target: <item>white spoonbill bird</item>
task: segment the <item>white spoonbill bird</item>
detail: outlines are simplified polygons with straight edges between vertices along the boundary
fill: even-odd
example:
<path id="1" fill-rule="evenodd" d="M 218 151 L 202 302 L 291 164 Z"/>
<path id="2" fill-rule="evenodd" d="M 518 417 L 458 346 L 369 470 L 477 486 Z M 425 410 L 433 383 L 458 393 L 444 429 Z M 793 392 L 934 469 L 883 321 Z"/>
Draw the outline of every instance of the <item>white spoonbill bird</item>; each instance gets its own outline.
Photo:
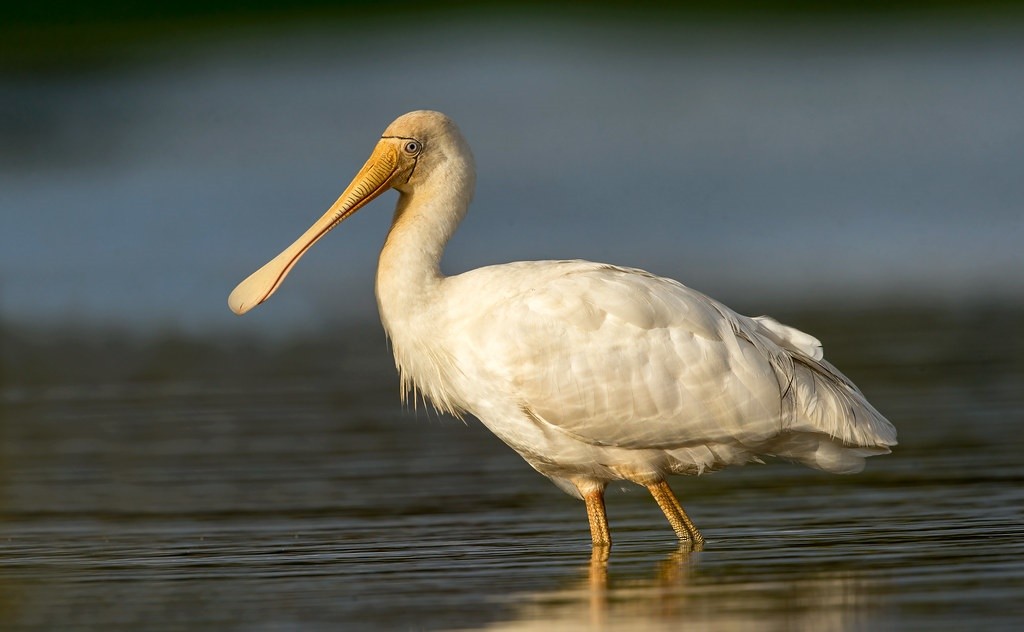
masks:
<path id="1" fill-rule="evenodd" d="M 838 474 L 862 470 L 864 457 L 888 453 L 896 441 L 896 431 L 849 379 L 824 359 L 818 339 L 768 317 L 749 318 L 680 283 L 639 270 L 577 260 L 520 262 L 489 266 L 454 276 L 443 276 L 439 267 L 444 248 L 468 209 L 476 180 L 471 150 L 453 121 L 438 112 L 416 111 L 401 116 L 386 129 L 365 165 L 330 209 L 295 242 L 237 286 L 227 301 L 235 314 L 244 314 L 274 293 L 301 256 L 326 233 L 390 187 L 399 191 L 393 222 L 379 257 L 376 290 L 381 320 L 392 345 L 404 393 L 419 391 L 439 409 L 457 415 L 470 413 L 564 491 L 585 501 L 594 548 L 610 546 L 603 491 L 611 480 L 628 480 L 649 489 L 679 538 L 698 546 L 704 541 L 665 481 L 668 474 L 698 474 L 774 456 Z"/>

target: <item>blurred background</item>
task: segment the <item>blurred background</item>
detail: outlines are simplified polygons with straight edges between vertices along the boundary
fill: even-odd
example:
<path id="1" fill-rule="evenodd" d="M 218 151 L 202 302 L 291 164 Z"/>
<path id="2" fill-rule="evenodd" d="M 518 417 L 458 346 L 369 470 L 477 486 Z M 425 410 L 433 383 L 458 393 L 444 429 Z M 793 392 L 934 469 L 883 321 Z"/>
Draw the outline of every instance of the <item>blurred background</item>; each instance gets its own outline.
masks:
<path id="1" fill-rule="evenodd" d="M 642 268 L 685 282 L 750 316 L 767 313 L 822 338 L 829 358 L 852 377 L 901 430 L 900 452 L 874 463 L 876 500 L 895 489 L 879 515 L 914 505 L 926 481 L 913 472 L 941 471 L 975 499 L 980 484 L 1021 481 L 1019 424 L 1024 423 L 1024 2 L 914 1 L 543 2 L 392 2 L 378 4 L 303 0 L 7 3 L 0 9 L 0 524 L 6 530 L 0 601 L 5 624 L 53 623 L 120 594 L 124 599 L 91 619 L 99 628 L 114 621 L 150 620 L 207 590 L 148 582 L 190 576 L 181 551 L 206 551 L 207 568 L 259 569 L 265 558 L 230 558 L 236 549 L 202 549 L 201 536 L 236 544 L 232 530 L 286 524 L 280 532 L 380 534 L 380 517 L 448 515 L 455 527 L 502 512 L 533 516 L 585 537 L 574 506 L 477 426 L 415 420 L 397 402 L 397 377 L 377 317 L 372 288 L 395 194 L 382 196 L 309 252 L 271 302 L 240 319 L 227 310 L 227 293 L 299 235 L 340 193 L 372 149 L 379 134 L 397 115 L 436 108 L 456 120 L 477 156 L 478 187 L 471 212 L 448 249 L 443 269 L 450 274 L 505 260 L 583 258 Z M 228 629 L 217 619 L 226 602 L 251 623 L 266 615 L 260 593 L 298 597 L 307 587 L 225 583 L 206 611 L 212 629 Z M 337 612 L 358 579 L 330 568 L 337 582 L 283 622 L 370 615 L 385 629 L 393 604 Z M 735 499 L 758 472 L 710 478 L 695 494 L 714 534 L 716 492 Z M 951 578 L 946 592 L 927 586 L 924 610 L 887 610 L 935 616 L 937 622 L 977 622 L 1000 608 L 947 619 L 942 600 L 968 596 Z M 406 594 L 409 619 L 402 626 L 449 615 L 452 624 L 474 609 L 467 605 L 490 597 L 466 588 L 465 600 L 440 611 Z M 447 510 L 403 484 L 412 473 L 447 493 Z M 537 576 L 497 567 L 509 591 L 537 588 Z M 767 611 L 788 623 L 790 601 L 768 599 Z M 115 569 L 120 585 L 74 583 Z M 1020 509 L 997 524 L 1005 535 L 1021 524 Z M 265 529 L 267 552 L 289 549 Z M 469 562 L 459 585 L 479 588 Z M 66 550 L 37 534 L 61 532 Z M 863 569 L 844 568 L 860 591 Z M 365 602 L 396 587 L 383 580 Z M 734 590 L 725 570 L 711 583 Z M 164 557 L 150 557 L 152 542 L 164 543 Z M 995 593 L 969 595 L 976 609 Z M 871 594 L 899 594 L 884 581 Z M 381 558 L 368 543 L 362 563 Z M 327 549 L 306 542 L 311 560 Z M 949 567 L 935 577 L 952 578 L 964 569 Z M 822 542 L 836 542 L 836 531 L 821 531 Z"/>
<path id="2" fill-rule="evenodd" d="M 94 326 L 144 332 L 171 330 L 217 337 L 245 331 L 271 337 L 375 317 L 371 278 L 392 211 L 390 195 L 367 209 L 305 258 L 274 303 L 239 320 L 224 305 L 233 286 L 295 238 L 337 197 L 391 119 L 411 109 L 440 109 L 458 122 L 476 154 L 480 181 L 472 212 L 447 251 L 447 273 L 508 260 L 577 257 L 635 266 L 673 277 L 751 313 L 805 307 L 956 305 L 1020 301 L 1024 295 L 1024 79 L 1024 48 L 1017 4 L 952 2 L 855 3 L 725 2 L 712 11 L 699 2 L 673 10 L 654 4 L 586 3 L 552 11 L 542 3 L 441 3 L 427 11 L 418 3 L 267 2 L 45 3 L 5 8 L 0 59 L 0 315 L 5 325 Z"/>

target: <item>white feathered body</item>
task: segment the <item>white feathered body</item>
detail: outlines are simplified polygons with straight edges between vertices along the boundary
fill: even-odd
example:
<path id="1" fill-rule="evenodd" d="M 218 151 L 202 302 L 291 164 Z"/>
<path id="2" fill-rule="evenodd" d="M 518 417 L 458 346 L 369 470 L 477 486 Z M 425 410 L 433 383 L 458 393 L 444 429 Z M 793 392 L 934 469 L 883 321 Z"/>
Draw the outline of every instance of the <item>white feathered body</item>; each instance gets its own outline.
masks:
<path id="1" fill-rule="evenodd" d="M 700 543 L 701 537 L 663 481 L 667 473 L 696 474 L 773 455 L 832 472 L 858 471 L 865 456 L 886 453 L 895 442 L 896 431 L 840 372 L 824 360 L 819 340 L 767 317 L 748 318 L 679 283 L 638 270 L 581 261 L 537 261 L 490 266 L 447 278 L 439 269 L 445 246 L 468 210 L 476 181 L 472 153 L 454 123 L 439 112 L 415 111 L 398 118 L 384 132 L 367 162 L 334 204 L 301 237 L 237 286 L 228 299 L 231 309 L 241 315 L 271 296 L 304 252 L 331 229 L 388 188 L 400 192 L 393 222 L 379 260 L 376 289 L 382 322 L 391 341 L 405 391 L 417 391 L 439 408 L 454 414 L 472 413 L 538 470 L 572 494 L 585 496 L 594 546 L 609 544 L 602 496 L 605 483 L 622 478 L 647 486 L 680 537 Z"/>
<path id="2" fill-rule="evenodd" d="M 886 453 L 895 442 L 895 431 L 844 375 L 823 359 L 819 340 L 767 317 L 748 318 L 679 283 L 641 271 L 582 261 L 538 261 L 489 266 L 451 277 L 433 277 L 403 292 L 415 295 L 416 311 L 404 311 L 394 287 L 378 282 L 381 312 L 405 386 L 416 389 L 443 411 L 473 414 L 539 471 L 576 496 L 578 479 L 601 482 L 624 479 L 644 484 L 662 479 L 668 473 L 696 474 L 773 455 L 832 472 L 859 472 L 865 456 Z"/>

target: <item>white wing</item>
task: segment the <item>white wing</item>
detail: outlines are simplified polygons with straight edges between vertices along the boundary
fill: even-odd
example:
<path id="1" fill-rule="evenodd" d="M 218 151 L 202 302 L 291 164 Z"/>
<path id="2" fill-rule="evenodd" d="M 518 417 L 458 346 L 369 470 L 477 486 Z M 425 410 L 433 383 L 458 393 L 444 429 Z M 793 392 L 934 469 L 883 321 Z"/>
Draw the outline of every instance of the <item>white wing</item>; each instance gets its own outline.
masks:
<path id="1" fill-rule="evenodd" d="M 641 271 L 585 262 L 528 262 L 483 268 L 451 279 L 450 295 L 475 302 L 474 309 L 461 309 L 456 302 L 449 306 L 453 327 L 460 335 L 453 360 L 465 371 L 472 371 L 518 400 L 523 410 L 590 445 L 638 449 L 675 449 L 712 444 L 746 446 L 754 453 L 769 453 L 805 460 L 775 438 L 802 433 L 827 435 L 843 446 L 876 448 L 878 452 L 895 443 L 895 430 L 869 405 L 853 384 L 822 358 L 821 345 L 815 338 L 767 317 L 748 318 L 679 283 Z"/>

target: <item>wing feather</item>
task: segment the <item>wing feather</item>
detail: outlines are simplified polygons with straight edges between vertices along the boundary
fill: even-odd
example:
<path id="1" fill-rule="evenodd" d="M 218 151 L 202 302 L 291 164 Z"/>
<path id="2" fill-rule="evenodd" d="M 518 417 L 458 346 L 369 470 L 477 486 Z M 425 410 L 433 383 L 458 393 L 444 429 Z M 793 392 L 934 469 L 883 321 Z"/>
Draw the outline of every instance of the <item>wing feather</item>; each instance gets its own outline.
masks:
<path id="1" fill-rule="evenodd" d="M 484 268 L 453 278 L 463 296 L 474 295 L 487 302 L 486 309 L 463 310 L 452 304 L 449 314 L 462 337 L 453 360 L 479 372 L 480 383 L 499 384 L 503 395 L 514 397 L 532 416 L 590 445 L 622 448 L 679 450 L 711 445 L 732 445 L 763 451 L 776 437 L 796 433 L 822 433 L 846 445 L 883 448 L 896 442 L 893 427 L 869 404 L 851 382 L 823 358 L 819 340 L 768 317 L 746 318 L 691 288 L 643 271 L 586 262 L 520 262 Z"/>

